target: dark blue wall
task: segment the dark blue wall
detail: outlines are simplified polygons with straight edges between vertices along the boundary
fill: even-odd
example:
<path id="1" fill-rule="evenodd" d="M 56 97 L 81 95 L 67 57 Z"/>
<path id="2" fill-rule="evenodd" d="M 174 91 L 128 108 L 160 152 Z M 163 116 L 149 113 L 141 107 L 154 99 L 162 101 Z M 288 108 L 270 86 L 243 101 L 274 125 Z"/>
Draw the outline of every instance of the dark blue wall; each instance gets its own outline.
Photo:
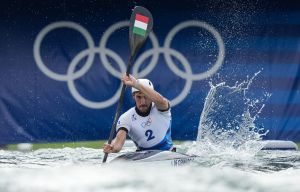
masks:
<path id="1" fill-rule="evenodd" d="M 143 76 L 144 70 L 152 59 L 154 68 L 149 70 L 145 77 L 152 80 L 157 90 L 173 102 L 173 138 L 183 140 L 196 138 L 199 121 L 205 98 L 209 90 L 209 80 L 216 83 L 225 81 L 229 85 L 246 79 L 258 71 L 262 70 L 251 86 L 253 93 L 258 94 L 266 91 L 272 94 L 260 116 L 257 123 L 270 130 L 265 139 L 285 139 L 300 141 L 300 66 L 300 3 L 296 1 L 253 1 L 253 2 L 218 0 L 204 1 L 145 1 L 131 2 L 114 0 L 106 1 L 54 1 L 46 0 L 42 1 L 4 0 L 0 4 L 0 144 L 26 142 L 47 142 L 107 139 L 116 108 L 116 101 L 106 102 L 115 95 L 120 83 L 118 78 L 120 71 L 124 70 L 129 56 L 128 43 L 128 30 L 126 23 L 130 16 L 132 8 L 136 5 L 145 6 L 151 11 L 154 19 L 153 41 L 157 40 L 158 45 L 152 49 L 153 45 L 149 40 L 136 60 L 142 61 L 141 66 L 137 68 L 138 63 L 134 64 L 135 70 L 140 71 L 139 76 Z M 165 47 L 164 44 L 175 28 L 187 24 L 171 38 L 170 49 Z M 127 90 L 123 112 L 133 105 L 129 90 Z M 122 27 L 111 34 L 107 31 L 111 26 L 122 21 L 118 25 Z M 173 65 L 167 62 L 163 53 L 171 53 Z M 214 71 L 210 71 L 217 61 L 221 66 Z M 100 41 L 104 41 L 107 33 L 107 45 L 100 46 Z M 154 50 L 146 58 L 146 50 Z M 41 36 L 41 44 L 37 43 Z M 75 89 L 71 89 L 74 82 Z M 87 51 L 89 45 L 91 50 Z M 99 57 L 100 52 L 103 57 Z"/>

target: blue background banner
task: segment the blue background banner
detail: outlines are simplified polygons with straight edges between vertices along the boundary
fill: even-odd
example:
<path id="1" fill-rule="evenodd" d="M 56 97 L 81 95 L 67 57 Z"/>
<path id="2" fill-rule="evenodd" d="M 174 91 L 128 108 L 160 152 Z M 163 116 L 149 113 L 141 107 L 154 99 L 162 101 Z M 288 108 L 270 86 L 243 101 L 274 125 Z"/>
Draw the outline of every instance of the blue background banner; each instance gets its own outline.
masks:
<path id="1" fill-rule="evenodd" d="M 269 130 L 264 139 L 278 139 L 300 141 L 300 66 L 300 3 L 296 1 L 253 1 L 248 2 L 227 0 L 195 1 L 138 1 L 138 3 L 117 0 L 105 1 L 73 1 L 69 0 L 57 1 L 48 0 L 40 1 L 6 0 L 0 2 L 0 138 L 0 144 L 27 142 L 51 142 L 107 139 L 112 124 L 120 89 L 120 77 L 125 71 L 129 56 L 128 33 L 128 22 L 132 9 L 136 5 L 144 6 L 151 11 L 154 21 L 153 33 L 136 59 L 132 72 L 135 76 L 148 78 L 152 80 L 157 90 L 171 101 L 173 118 L 172 137 L 177 140 L 196 140 L 198 126 L 206 95 L 210 89 L 209 82 L 217 83 L 224 82 L 230 86 L 245 80 L 261 70 L 251 85 L 251 93 L 258 95 L 265 92 L 273 94 L 265 103 L 265 107 L 257 120 L 257 125 Z M 122 110 L 123 112 L 134 105 L 128 89 Z"/>

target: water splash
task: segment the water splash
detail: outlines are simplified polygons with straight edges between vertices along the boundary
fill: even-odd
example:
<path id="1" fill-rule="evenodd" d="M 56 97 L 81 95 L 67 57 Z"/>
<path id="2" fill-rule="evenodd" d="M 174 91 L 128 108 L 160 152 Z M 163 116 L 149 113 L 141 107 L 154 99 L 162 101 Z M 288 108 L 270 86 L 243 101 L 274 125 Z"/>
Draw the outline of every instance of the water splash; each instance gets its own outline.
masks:
<path id="1" fill-rule="evenodd" d="M 197 142 L 192 149 L 194 154 L 201 147 L 201 155 L 204 152 L 214 153 L 214 152 L 219 154 L 225 151 L 227 152 L 238 153 L 241 151 L 247 151 L 247 154 L 254 154 L 263 147 L 258 141 L 262 139 L 262 136 L 266 135 L 269 131 L 265 131 L 263 127 L 258 127 L 255 123 L 265 105 L 264 102 L 272 95 L 268 93 L 264 93 L 263 97 L 255 98 L 250 97 L 249 88 L 255 78 L 260 72 L 260 71 L 241 83 L 238 82 L 232 87 L 225 84 L 225 82 L 216 85 L 210 84 L 211 88 L 206 98 L 203 110 L 201 114 L 198 130 Z"/>

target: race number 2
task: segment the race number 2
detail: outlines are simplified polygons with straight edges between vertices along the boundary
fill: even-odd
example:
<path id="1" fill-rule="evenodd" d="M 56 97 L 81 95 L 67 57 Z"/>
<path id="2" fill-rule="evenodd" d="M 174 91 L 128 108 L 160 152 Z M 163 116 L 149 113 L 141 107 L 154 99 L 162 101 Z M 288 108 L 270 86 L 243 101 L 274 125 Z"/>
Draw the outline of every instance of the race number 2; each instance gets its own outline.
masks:
<path id="1" fill-rule="evenodd" d="M 149 129 L 150 130 L 146 130 L 145 135 L 145 136 L 149 137 L 147 139 L 147 141 L 154 139 L 156 137 L 153 135 L 153 131 Z"/>

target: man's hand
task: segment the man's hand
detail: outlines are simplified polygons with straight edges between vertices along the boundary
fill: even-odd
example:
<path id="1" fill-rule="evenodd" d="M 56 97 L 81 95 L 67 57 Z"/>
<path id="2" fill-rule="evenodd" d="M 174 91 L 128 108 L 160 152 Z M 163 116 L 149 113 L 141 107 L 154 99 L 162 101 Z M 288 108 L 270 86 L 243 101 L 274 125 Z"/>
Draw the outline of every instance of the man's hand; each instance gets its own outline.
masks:
<path id="1" fill-rule="evenodd" d="M 128 86 L 135 87 L 136 89 L 137 82 L 136 78 L 129 74 L 129 76 L 128 76 L 125 74 L 124 74 L 121 80 L 122 80 L 123 83 Z"/>
<path id="2" fill-rule="evenodd" d="M 119 152 L 122 148 L 126 139 L 127 132 L 123 130 L 119 130 L 117 133 L 116 138 L 111 142 L 113 143 L 109 144 L 105 143 L 103 146 L 103 152 L 106 153 L 115 153 Z"/>
<path id="3" fill-rule="evenodd" d="M 115 151 L 113 150 L 114 148 L 113 144 L 109 144 L 105 143 L 103 147 L 103 152 L 106 153 L 112 153 Z"/>

